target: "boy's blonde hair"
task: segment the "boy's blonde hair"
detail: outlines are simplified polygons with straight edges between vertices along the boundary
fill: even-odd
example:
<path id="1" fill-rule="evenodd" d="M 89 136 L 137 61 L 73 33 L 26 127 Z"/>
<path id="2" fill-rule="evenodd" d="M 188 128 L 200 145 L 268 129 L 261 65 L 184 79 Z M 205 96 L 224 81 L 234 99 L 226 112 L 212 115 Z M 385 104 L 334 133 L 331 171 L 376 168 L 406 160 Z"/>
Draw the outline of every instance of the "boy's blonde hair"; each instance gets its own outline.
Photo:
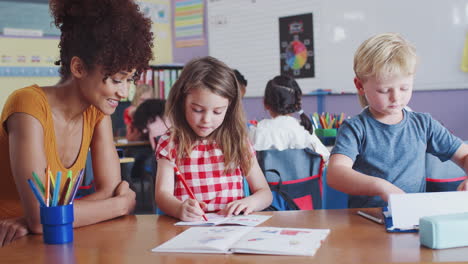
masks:
<path id="1" fill-rule="evenodd" d="M 380 79 L 395 75 L 414 75 L 417 62 L 416 50 L 413 45 L 406 40 L 398 33 L 384 33 L 373 36 L 362 43 L 357 50 L 354 57 L 354 70 L 356 77 L 364 83 L 370 78 L 373 77 Z M 361 106 L 366 107 L 368 103 L 364 95 L 358 95 Z"/>
<path id="2" fill-rule="evenodd" d="M 171 141 L 179 143 L 176 148 L 177 161 L 190 154 L 194 145 L 199 138 L 187 122 L 185 115 L 185 101 L 187 96 L 192 89 L 202 88 L 229 100 L 228 108 L 222 124 L 207 138 L 216 142 L 223 152 L 225 168 L 225 173 L 240 166 L 245 176 L 250 170 L 252 157 L 247 134 L 246 121 L 242 105 L 240 88 L 235 75 L 232 69 L 222 62 L 212 57 L 208 56 L 207 57 L 197 58 L 192 60 L 184 66 L 182 73 L 171 89 L 167 101 L 165 111 L 172 125 L 171 132 Z"/>
<path id="3" fill-rule="evenodd" d="M 147 92 L 151 92 L 151 97 L 155 96 L 154 95 L 154 89 L 150 85 L 144 84 L 137 84 L 135 88 L 135 93 L 132 99 L 131 105 L 135 106 L 139 106 L 138 105 L 140 98 L 143 94 Z"/>

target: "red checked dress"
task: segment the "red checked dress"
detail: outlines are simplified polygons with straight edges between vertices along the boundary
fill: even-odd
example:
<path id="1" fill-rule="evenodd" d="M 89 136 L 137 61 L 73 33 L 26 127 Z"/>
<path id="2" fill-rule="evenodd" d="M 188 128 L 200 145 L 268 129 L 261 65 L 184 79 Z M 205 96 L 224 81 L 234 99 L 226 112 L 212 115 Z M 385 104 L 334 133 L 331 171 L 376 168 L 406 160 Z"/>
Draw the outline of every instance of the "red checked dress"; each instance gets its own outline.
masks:
<path id="1" fill-rule="evenodd" d="M 209 144 L 207 140 L 202 140 L 197 142 L 189 157 L 185 157 L 181 162 L 177 162 L 179 170 L 185 178 L 187 183 L 191 188 L 197 200 L 207 203 L 207 212 L 217 211 L 221 210 L 230 202 L 244 198 L 243 187 L 243 176 L 240 167 L 236 168 L 233 173 L 224 174 L 224 157 L 222 151 L 216 143 Z M 176 149 L 174 143 L 169 141 L 169 132 L 160 137 L 156 151 L 156 159 L 164 158 L 172 162 L 176 156 Z M 182 201 L 187 200 L 189 196 L 183 185 L 174 175 L 175 185 L 174 196 Z M 253 147 L 251 147 L 251 155 L 254 155 Z"/>

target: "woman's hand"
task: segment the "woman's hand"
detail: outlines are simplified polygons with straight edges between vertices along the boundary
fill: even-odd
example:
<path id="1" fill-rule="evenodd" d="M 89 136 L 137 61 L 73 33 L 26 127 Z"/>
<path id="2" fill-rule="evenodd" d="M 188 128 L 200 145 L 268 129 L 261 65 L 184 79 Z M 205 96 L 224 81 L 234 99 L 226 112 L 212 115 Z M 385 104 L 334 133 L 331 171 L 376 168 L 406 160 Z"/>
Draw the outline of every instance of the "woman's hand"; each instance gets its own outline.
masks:
<path id="1" fill-rule="evenodd" d="M 134 191 L 130 189 L 128 182 L 124 181 L 121 181 L 117 187 L 114 193 L 116 197 L 120 197 L 123 198 L 124 203 L 123 210 L 123 215 L 125 215 L 129 214 L 134 210 L 136 203 L 136 195 Z"/>
<path id="2" fill-rule="evenodd" d="M 2 247 L 10 243 L 15 240 L 28 234 L 29 233 L 27 227 L 26 220 L 22 217 L 20 218 L 13 218 L 0 220 L 0 247 Z"/>

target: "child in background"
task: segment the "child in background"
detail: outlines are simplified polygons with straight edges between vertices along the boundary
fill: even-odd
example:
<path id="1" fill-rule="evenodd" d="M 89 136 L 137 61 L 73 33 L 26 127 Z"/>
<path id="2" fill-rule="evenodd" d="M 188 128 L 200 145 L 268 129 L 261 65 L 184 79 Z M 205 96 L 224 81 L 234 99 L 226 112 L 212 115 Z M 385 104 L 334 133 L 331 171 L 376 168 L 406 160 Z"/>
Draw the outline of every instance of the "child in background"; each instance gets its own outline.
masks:
<path id="1" fill-rule="evenodd" d="M 246 92 L 247 84 L 248 83 L 244 76 L 236 69 L 234 69 L 234 72 L 237 80 L 240 86 L 241 92 L 241 96 L 244 97 Z"/>
<path id="2" fill-rule="evenodd" d="M 164 110 L 166 101 L 162 99 L 148 99 L 139 105 L 135 112 L 133 122 L 133 127 L 139 131 L 139 136 L 137 140 L 149 140 L 151 144 L 153 151 L 155 148 L 155 138 L 162 135 L 167 132 L 170 126 L 170 123 L 164 115 Z"/>
<path id="3" fill-rule="evenodd" d="M 371 37 L 358 48 L 354 58 L 355 84 L 361 101 L 369 105 L 358 115 L 345 121 L 340 128 L 330 161 L 327 176 L 328 185 L 349 195 L 349 207 L 354 208 L 386 206 L 390 194 L 425 192 L 425 153 L 431 153 L 443 161 L 451 159 L 468 172 L 468 147 L 428 114 L 408 111 L 405 107 L 411 99 L 415 71 L 417 59 L 414 47 L 397 33 L 386 33 Z M 466 181 L 459 185 L 459 190 L 466 190 Z"/>
<path id="4" fill-rule="evenodd" d="M 253 211 L 262 210 L 271 204 L 272 195 L 264 176 L 259 166 L 253 149 L 248 139 L 241 99 L 241 93 L 234 72 L 222 62 L 212 57 L 203 57 L 189 62 L 176 82 L 170 92 L 166 107 L 166 112 L 172 125 L 171 130 L 160 138 L 156 151 L 158 166 L 155 188 L 155 197 L 158 207 L 167 214 L 185 221 L 200 221 L 205 211 L 211 212 L 216 211 L 224 215 L 248 214 Z M 197 199 L 191 199 L 181 181 L 175 177 L 174 166 L 177 166 Z M 253 194 L 246 198 L 243 193 L 243 181 L 245 177 Z"/>
<path id="5" fill-rule="evenodd" d="M 301 102 L 302 92 L 298 84 L 292 77 L 280 75 L 268 81 L 265 89 L 264 100 L 264 107 L 269 113 L 272 119 L 265 119 L 259 122 L 256 127 L 251 125 L 249 132 L 249 136 L 254 146 L 255 150 L 260 151 L 270 149 L 284 150 L 285 149 L 300 149 L 309 148 L 322 155 L 323 159 L 327 161 L 330 154 L 328 150 L 314 133 L 311 121 L 302 109 Z M 300 123 L 291 114 L 298 113 L 301 119 Z"/>
<path id="6" fill-rule="evenodd" d="M 146 100 L 154 97 L 154 89 L 150 86 L 146 84 L 138 84 L 135 88 L 135 93 L 130 106 L 124 110 L 124 122 L 126 126 L 126 139 L 129 141 L 134 141 L 139 140 L 140 134 L 138 130 L 132 125 L 133 117 L 137 107 Z"/>

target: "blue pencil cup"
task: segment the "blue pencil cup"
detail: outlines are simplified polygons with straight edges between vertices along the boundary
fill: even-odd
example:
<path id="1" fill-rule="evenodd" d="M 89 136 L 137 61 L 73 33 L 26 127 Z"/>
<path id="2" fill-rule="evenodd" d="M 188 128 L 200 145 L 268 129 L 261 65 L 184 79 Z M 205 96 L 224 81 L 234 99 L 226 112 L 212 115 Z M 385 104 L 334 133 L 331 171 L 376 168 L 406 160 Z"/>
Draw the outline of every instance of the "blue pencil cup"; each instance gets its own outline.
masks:
<path id="1" fill-rule="evenodd" d="M 43 237 L 44 243 L 49 244 L 60 244 L 69 243 L 73 241 L 73 227 L 74 215 L 73 204 L 69 204 L 64 206 L 40 207 L 40 213 L 41 223 L 43 227 Z"/>

